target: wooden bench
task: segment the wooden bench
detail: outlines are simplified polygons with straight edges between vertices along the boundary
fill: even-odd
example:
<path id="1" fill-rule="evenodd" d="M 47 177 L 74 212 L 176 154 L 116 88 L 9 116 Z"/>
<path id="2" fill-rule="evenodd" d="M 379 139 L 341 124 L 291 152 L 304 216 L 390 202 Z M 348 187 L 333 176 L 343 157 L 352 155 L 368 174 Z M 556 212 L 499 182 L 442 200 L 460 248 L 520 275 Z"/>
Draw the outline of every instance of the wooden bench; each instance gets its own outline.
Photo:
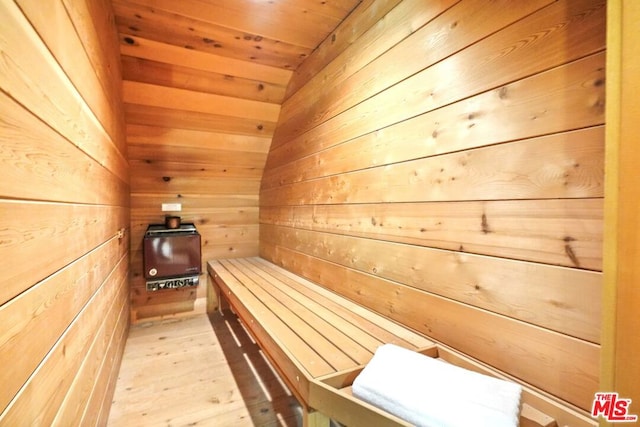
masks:
<path id="1" fill-rule="evenodd" d="M 209 260 L 207 268 L 219 298 L 220 308 L 230 305 L 302 406 L 304 425 L 328 425 L 330 418 L 348 426 L 367 425 L 409 425 L 404 421 L 353 396 L 350 392 L 352 382 L 372 357 L 376 349 L 384 343 L 391 343 L 477 371 L 492 374 L 488 369 L 427 338 L 372 311 L 261 258 Z M 523 394 L 523 407 L 521 413 L 521 426 L 556 426 L 556 418 L 562 419 L 565 425 L 596 425 L 579 414 L 568 411 L 548 398 L 527 390 Z"/>

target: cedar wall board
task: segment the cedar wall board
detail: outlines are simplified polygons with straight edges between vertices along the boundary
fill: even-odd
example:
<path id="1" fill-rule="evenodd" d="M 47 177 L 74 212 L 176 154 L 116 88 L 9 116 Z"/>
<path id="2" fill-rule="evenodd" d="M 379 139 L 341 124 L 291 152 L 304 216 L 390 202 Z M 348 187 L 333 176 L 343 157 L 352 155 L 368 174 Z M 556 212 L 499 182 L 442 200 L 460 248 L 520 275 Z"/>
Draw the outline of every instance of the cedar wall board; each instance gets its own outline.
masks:
<path id="1" fill-rule="evenodd" d="M 0 192 L 0 255 L 3 273 L 0 284 L 0 362 L 4 368 L 0 372 L 0 425 L 104 425 L 109 408 L 129 323 L 129 176 L 121 95 L 118 41 L 109 1 L 60 1 L 41 3 L 20 0 L 0 4 L 3 23 L 0 33 L 0 50 L 4 59 L 0 67 L 0 161 L 2 165 Z"/>
<path id="2" fill-rule="evenodd" d="M 605 3 L 597 0 L 424 2 L 407 0 L 399 2 L 355 40 L 333 48 L 328 40 L 294 76 L 285 99 L 267 159 L 260 192 L 260 255 L 442 342 L 585 414 L 599 386 L 600 361 L 604 177 Z M 359 31 L 357 12 L 350 16 L 337 31 Z"/>
<path id="3" fill-rule="evenodd" d="M 262 171 L 271 139 L 256 129 L 251 118 L 224 118 L 218 122 L 211 122 L 206 127 L 194 126 L 182 119 L 178 122 L 160 120 L 163 126 L 158 126 L 157 118 L 138 121 L 128 114 L 130 122 L 127 127 L 128 149 L 131 167 L 131 226 L 132 320 L 190 314 L 203 310 L 206 294 L 204 287 L 150 293 L 146 292 L 142 271 L 142 259 L 141 246 L 144 233 L 149 223 L 162 223 L 165 213 L 160 210 L 163 203 L 181 203 L 181 212 L 171 212 L 181 216 L 183 222 L 194 222 L 202 237 L 202 259 L 256 255 L 258 251 L 258 195 Z M 179 117 L 211 116 L 206 112 L 196 112 L 180 110 Z M 235 128 L 231 123 L 249 123 Z M 176 112 L 182 106 L 176 105 Z"/>

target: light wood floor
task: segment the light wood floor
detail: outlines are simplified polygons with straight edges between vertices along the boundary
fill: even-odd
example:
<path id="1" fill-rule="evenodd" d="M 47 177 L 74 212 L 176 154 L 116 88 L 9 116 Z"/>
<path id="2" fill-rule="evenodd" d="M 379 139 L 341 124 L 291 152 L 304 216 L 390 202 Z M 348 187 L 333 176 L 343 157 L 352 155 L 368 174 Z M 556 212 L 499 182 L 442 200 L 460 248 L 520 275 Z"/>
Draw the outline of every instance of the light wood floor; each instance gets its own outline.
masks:
<path id="1" fill-rule="evenodd" d="M 131 326 L 108 423 L 109 426 L 294 426 L 301 425 L 301 411 L 299 405 L 271 368 L 259 349 L 246 333 L 233 314 L 227 313 L 223 316 L 216 312 L 210 319 L 207 315 Z"/>

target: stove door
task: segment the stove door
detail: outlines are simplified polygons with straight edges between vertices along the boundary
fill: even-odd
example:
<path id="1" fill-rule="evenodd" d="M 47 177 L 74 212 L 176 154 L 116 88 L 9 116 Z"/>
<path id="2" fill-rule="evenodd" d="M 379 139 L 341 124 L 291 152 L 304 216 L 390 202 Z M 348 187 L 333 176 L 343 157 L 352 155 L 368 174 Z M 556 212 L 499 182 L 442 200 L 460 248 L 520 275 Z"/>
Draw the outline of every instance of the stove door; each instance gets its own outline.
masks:
<path id="1" fill-rule="evenodd" d="M 176 234 L 145 236 L 144 239 L 143 250 L 144 254 L 143 258 L 144 276 L 148 280 L 170 277 L 175 277 L 200 274 L 201 270 L 201 242 L 200 235 L 191 233 L 187 234 Z"/>

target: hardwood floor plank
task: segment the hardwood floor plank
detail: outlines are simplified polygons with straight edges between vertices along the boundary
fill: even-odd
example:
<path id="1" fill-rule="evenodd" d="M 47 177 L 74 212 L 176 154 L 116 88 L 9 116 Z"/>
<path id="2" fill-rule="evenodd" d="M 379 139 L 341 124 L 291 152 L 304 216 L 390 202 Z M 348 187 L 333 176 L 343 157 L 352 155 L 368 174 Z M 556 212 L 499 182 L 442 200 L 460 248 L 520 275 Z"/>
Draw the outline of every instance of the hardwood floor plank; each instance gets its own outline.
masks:
<path id="1" fill-rule="evenodd" d="M 204 315 L 159 322 L 148 322 L 132 326 L 127 342 L 108 423 L 109 426 L 150 425 L 205 425 L 234 426 L 242 425 L 279 426 L 301 426 L 301 411 L 298 403 L 274 372 L 255 343 L 251 339 L 233 314 L 225 311 L 225 315 L 215 314 L 209 318 Z"/>

